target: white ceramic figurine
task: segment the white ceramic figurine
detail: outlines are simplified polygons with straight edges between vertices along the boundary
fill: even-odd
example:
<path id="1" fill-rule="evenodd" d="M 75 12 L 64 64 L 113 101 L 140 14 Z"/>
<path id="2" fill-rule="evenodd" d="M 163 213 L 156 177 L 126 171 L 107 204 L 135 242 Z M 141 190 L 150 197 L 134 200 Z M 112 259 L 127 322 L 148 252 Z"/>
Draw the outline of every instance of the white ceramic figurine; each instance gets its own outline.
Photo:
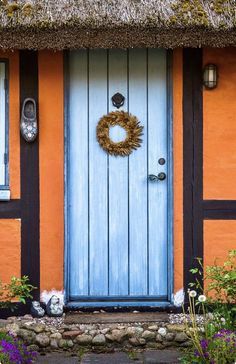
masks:
<path id="1" fill-rule="evenodd" d="M 63 306 L 60 302 L 60 298 L 55 295 L 53 295 L 47 304 L 46 309 L 46 313 L 47 311 L 48 316 L 55 317 L 59 317 L 63 315 Z"/>
<path id="2" fill-rule="evenodd" d="M 40 306 L 40 302 L 36 301 L 32 301 L 31 312 L 32 316 L 35 317 L 43 317 L 45 313 L 45 310 Z"/>

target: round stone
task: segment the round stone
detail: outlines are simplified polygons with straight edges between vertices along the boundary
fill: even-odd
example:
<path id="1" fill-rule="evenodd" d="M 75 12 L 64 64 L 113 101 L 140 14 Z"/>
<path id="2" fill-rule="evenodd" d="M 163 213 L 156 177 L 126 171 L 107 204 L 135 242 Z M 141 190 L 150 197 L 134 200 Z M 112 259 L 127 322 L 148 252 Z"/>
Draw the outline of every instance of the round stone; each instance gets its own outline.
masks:
<path id="1" fill-rule="evenodd" d="M 81 331 L 80 330 L 77 330 L 73 331 L 65 331 L 62 335 L 64 339 L 73 339 L 77 337 L 77 336 L 81 334 Z"/>
<path id="2" fill-rule="evenodd" d="M 24 329 L 19 329 L 18 333 L 16 334 L 28 345 L 33 344 L 35 339 L 36 335 L 33 331 Z"/>
<path id="3" fill-rule="evenodd" d="M 32 330 L 36 333 L 40 333 L 44 331 L 45 329 L 45 325 L 41 324 L 35 324 L 33 325 L 32 326 Z"/>
<path id="4" fill-rule="evenodd" d="M 10 324 L 6 325 L 6 330 L 9 332 L 14 335 L 17 335 L 19 331 L 19 325 L 15 323 Z"/>
<path id="5" fill-rule="evenodd" d="M 167 331 L 166 328 L 160 328 L 158 331 L 158 333 L 162 336 L 166 336 Z"/>
<path id="6" fill-rule="evenodd" d="M 51 339 L 50 342 L 50 347 L 53 349 L 58 349 L 58 343 L 56 339 Z"/>
<path id="7" fill-rule="evenodd" d="M 78 344 L 79 343 L 81 345 L 87 345 L 91 344 L 92 340 L 92 336 L 90 335 L 83 334 L 78 336 L 77 336 L 76 340 Z"/>
<path id="8" fill-rule="evenodd" d="M 67 340 L 64 339 L 60 339 L 58 343 L 58 346 L 61 348 L 67 348 Z"/>
<path id="9" fill-rule="evenodd" d="M 152 325 L 148 327 L 148 330 L 157 331 L 158 330 L 158 326 L 156 325 Z"/>
<path id="10" fill-rule="evenodd" d="M 93 338 L 92 343 L 95 345 L 99 345 L 97 346 L 101 345 L 104 345 L 106 343 L 106 339 L 104 335 L 102 334 L 98 334 L 100 335 L 97 335 Z"/>
<path id="11" fill-rule="evenodd" d="M 184 332 L 180 333 L 182 332 L 178 332 L 175 337 L 175 341 L 178 342 L 184 342 L 188 340 L 188 337 Z"/>
<path id="12" fill-rule="evenodd" d="M 154 340 L 156 335 L 154 332 L 147 330 L 145 330 L 142 334 L 142 338 L 146 339 L 147 341 Z"/>
<path id="13" fill-rule="evenodd" d="M 156 341 L 160 343 L 164 340 L 163 339 L 162 335 L 158 334 L 156 336 Z"/>
<path id="14" fill-rule="evenodd" d="M 167 333 L 165 339 L 167 341 L 173 341 L 175 337 L 175 334 L 173 333 Z"/>
<path id="15" fill-rule="evenodd" d="M 126 333 L 127 331 L 127 335 L 130 337 L 136 336 L 137 337 L 141 336 L 144 330 L 142 327 L 128 327 Z"/>
<path id="16" fill-rule="evenodd" d="M 50 338 L 60 340 L 62 338 L 62 334 L 58 332 L 52 334 L 51 333 Z"/>
<path id="17" fill-rule="evenodd" d="M 44 333 L 39 333 L 41 334 L 36 335 L 35 341 L 37 345 L 38 344 L 41 347 L 46 347 L 50 344 L 50 340 L 48 336 Z"/>
<path id="18" fill-rule="evenodd" d="M 119 342 L 119 343 L 123 341 L 127 336 L 127 331 L 123 329 L 119 330 L 115 329 L 116 330 L 112 330 L 111 336 L 113 337 L 113 341 Z"/>

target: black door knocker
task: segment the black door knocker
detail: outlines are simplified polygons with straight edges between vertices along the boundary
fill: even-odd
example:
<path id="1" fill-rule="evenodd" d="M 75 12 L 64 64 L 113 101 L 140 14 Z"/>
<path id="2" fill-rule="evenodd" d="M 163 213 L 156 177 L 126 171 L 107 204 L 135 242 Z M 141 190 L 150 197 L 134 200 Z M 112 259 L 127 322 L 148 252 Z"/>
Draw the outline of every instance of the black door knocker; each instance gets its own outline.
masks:
<path id="1" fill-rule="evenodd" d="M 36 104 L 35 100 L 31 98 L 28 98 L 24 100 L 22 108 L 21 117 L 20 128 L 21 134 L 25 141 L 29 142 L 33 142 L 36 138 L 38 134 L 37 115 Z"/>
<path id="2" fill-rule="evenodd" d="M 113 106 L 114 106 L 119 109 L 120 107 L 124 105 L 125 98 L 122 94 L 118 93 L 117 93 L 113 95 L 111 101 L 112 99 L 112 102 Z"/>

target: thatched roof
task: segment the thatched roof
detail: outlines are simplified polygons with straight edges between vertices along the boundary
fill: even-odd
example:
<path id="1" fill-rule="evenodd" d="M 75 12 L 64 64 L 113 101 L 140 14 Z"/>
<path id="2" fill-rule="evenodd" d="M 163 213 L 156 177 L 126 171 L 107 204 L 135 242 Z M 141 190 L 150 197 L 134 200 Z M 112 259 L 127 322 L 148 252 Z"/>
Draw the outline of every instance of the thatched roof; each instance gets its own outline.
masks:
<path id="1" fill-rule="evenodd" d="M 223 46 L 236 45 L 236 0 L 94 0 L 0 0 L 0 48 L 9 49 L 41 49 L 45 48 L 56 49 L 98 47 L 106 48 L 117 47 L 159 47 L 172 48 L 182 46 L 198 47 L 203 46 Z"/>

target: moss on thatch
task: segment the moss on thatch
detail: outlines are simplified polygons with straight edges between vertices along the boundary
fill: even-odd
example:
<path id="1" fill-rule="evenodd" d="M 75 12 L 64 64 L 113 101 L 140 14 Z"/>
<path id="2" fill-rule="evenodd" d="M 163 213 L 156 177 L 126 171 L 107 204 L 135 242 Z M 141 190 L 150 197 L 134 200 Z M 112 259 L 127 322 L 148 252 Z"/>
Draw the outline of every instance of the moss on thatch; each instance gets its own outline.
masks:
<path id="1" fill-rule="evenodd" d="M 50 48 L 57 49 L 87 47 L 122 47 L 143 46 L 172 48 L 179 46 L 191 46 L 195 47 L 204 45 L 217 46 L 236 45 L 236 0 L 120 0 L 24 0 L 0 0 L 0 48 Z"/>

